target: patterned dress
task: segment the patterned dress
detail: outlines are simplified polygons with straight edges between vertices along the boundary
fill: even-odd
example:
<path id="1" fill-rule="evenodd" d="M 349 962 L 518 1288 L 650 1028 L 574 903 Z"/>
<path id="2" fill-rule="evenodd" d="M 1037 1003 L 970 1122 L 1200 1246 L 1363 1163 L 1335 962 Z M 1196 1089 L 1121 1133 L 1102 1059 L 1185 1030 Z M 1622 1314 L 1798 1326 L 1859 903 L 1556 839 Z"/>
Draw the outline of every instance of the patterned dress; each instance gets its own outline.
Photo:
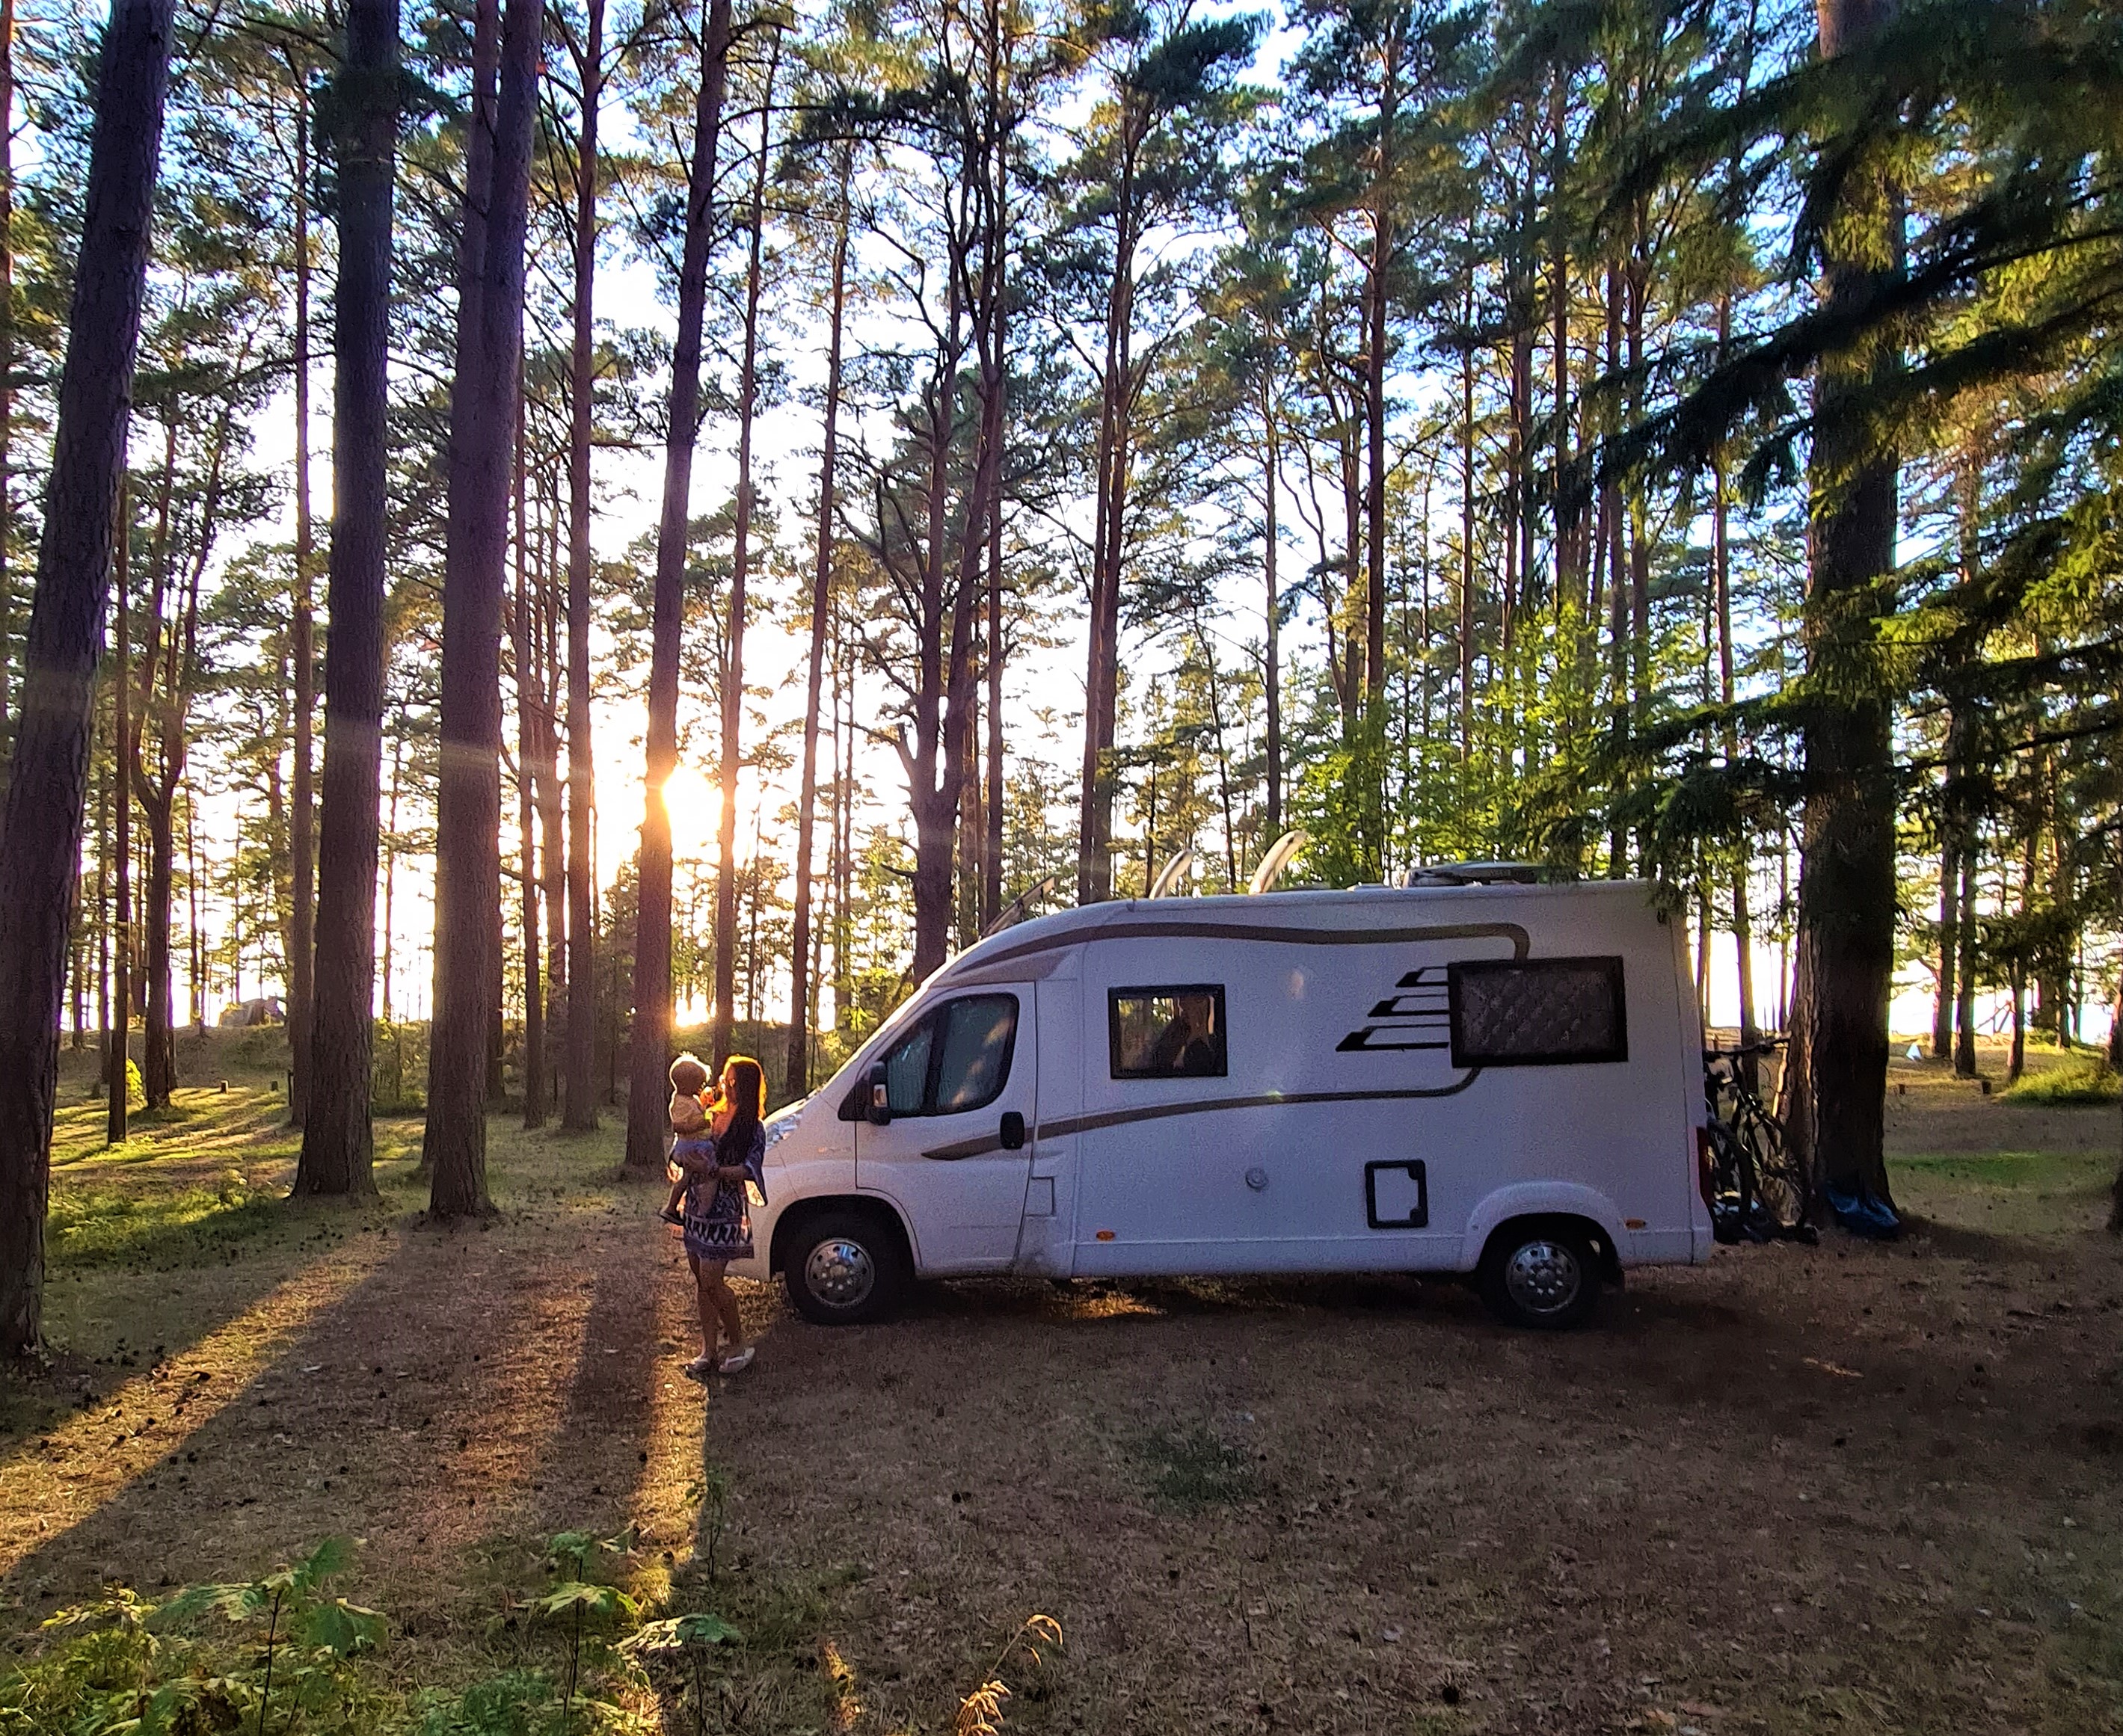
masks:
<path id="1" fill-rule="evenodd" d="M 687 1252 L 700 1260 L 724 1261 L 751 1258 L 754 1252 L 748 1214 L 748 1186 L 757 1187 L 764 1200 L 763 1168 L 766 1140 L 764 1128 L 755 1123 L 745 1149 L 740 1152 L 729 1134 L 718 1141 L 683 1142 L 711 1148 L 718 1167 L 742 1163 L 747 1174 L 742 1180 L 719 1180 L 696 1177 L 688 1187 L 683 1210 L 683 1242 Z"/>

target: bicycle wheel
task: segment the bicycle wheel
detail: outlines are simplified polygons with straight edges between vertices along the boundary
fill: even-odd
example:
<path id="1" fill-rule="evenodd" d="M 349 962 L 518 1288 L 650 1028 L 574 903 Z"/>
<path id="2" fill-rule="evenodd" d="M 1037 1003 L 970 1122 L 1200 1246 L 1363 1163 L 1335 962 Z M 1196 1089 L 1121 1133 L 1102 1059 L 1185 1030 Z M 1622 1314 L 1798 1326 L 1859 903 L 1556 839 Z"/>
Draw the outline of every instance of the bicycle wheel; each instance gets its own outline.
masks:
<path id="1" fill-rule="evenodd" d="M 1752 1191 L 1760 1212 L 1777 1230 L 1792 1231 L 1805 1223 L 1811 1202 L 1811 1182 L 1806 1166 L 1786 1144 L 1780 1124 L 1765 1111 L 1747 1104 L 1736 1118 L 1738 1139 L 1752 1174 Z"/>
<path id="2" fill-rule="evenodd" d="M 1753 1196 L 1750 1161 L 1731 1124 L 1714 1117 L 1706 1125 L 1711 1161 L 1708 1205 L 1715 1241 L 1729 1246 L 1743 1239 Z"/>

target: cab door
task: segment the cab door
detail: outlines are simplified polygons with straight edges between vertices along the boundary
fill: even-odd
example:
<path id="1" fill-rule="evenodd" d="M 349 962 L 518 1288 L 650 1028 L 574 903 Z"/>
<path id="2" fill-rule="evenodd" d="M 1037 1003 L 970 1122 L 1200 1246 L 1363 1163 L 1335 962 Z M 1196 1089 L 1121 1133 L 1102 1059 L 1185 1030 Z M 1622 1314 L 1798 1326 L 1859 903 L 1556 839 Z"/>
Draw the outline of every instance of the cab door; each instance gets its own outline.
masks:
<path id="1" fill-rule="evenodd" d="M 1029 984 L 982 986 L 941 1000 L 906 1031 L 871 1070 L 874 1081 L 881 1077 L 884 1106 L 856 1127 L 856 1185 L 894 1200 L 910 1228 L 918 1267 L 925 1273 L 976 1273 L 1007 1270 L 1015 1258 L 1034 1153 L 1037 1057 L 1034 986 Z"/>

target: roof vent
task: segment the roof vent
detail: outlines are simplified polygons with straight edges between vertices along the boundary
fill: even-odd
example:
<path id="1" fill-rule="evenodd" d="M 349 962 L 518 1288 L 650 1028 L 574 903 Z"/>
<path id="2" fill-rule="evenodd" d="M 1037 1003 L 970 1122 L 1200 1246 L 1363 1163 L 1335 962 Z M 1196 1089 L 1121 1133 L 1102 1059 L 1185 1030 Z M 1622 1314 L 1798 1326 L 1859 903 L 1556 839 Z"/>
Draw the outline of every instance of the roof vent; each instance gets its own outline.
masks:
<path id="1" fill-rule="evenodd" d="M 1550 872 L 1544 864 L 1522 862 L 1483 861 L 1422 864 L 1408 869 L 1402 882 L 1404 887 L 1428 887 L 1490 884 L 1541 884 Z"/>

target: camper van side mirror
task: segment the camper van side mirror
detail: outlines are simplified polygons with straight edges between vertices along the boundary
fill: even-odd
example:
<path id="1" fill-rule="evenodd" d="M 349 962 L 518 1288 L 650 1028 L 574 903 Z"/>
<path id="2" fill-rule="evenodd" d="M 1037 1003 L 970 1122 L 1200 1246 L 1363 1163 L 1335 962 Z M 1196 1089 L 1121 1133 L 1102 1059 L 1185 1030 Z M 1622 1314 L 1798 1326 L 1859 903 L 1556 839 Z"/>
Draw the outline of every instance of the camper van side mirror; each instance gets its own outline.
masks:
<path id="1" fill-rule="evenodd" d="M 870 1124 L 880 1127 L 888 1125 L 892 1120 L 887 1073 L 883 1064 L 879 1063 L 871 1067 L 869 1076 L 867 1119 Z"/>

